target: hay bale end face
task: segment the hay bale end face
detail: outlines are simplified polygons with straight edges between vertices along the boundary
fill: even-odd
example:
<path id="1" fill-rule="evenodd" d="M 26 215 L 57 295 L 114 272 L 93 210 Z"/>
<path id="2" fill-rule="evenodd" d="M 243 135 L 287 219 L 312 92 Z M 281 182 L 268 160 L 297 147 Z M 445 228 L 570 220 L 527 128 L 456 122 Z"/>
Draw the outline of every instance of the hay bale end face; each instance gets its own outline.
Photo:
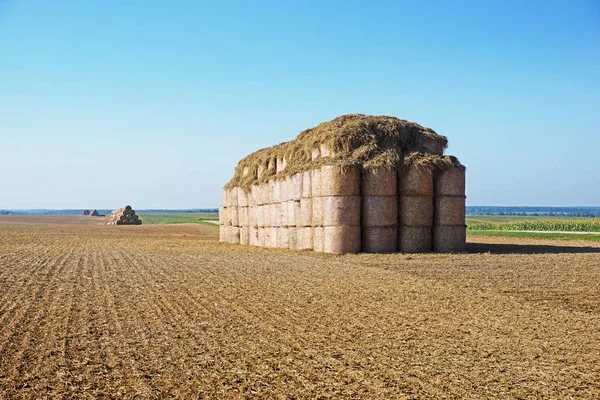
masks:
<path id="1" fill-rule="evenodd" d="M 223 190 L 223 205 L 220 209 L 220 241 L 266 247 L 273 247 L 341 254 L 363 252 L 389 253 L 396 252 L 463 251 L 465 239 L 464 227 L 465 169 L 455 157 L 443 155 L 448 140 L 427 127 L 393 117 L 354 114 L 342 116 L 301 132 L 294 140 L 256 151 L 240 161 L 233 177 Z"/>

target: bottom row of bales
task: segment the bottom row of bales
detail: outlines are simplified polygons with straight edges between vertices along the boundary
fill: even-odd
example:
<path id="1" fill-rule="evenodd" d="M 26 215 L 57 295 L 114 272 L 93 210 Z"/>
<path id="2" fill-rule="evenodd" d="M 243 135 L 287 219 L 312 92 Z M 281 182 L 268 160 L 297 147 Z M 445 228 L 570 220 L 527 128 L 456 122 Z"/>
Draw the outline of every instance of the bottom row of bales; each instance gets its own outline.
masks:
<path id="1" fill-rule="evenodd" d="M 437 170 L 421 166 L 411 166 L 397 174 L 395 169 L 364 170 L 325 166 L 318 169 L 296 175 L 297 179 L 287 179 L 288 183 L 299 187 L 294 190 L 285 186 L 285 182 L 272 180 L 245 193 L 241 188 L 234 188 L 223 195 L 226 206 L 220 208 L 220 241 L 265 247 L 305 250 L 339 254 L 365 252 L 374 253 L 407 252 L 459 252 L 465 250 L 466 235 L 465 216 L 465 168 L 459 165 Z"/>
<path id="2" fill-rule="evenodd" d="M 362 233 L 360 227 L 339 226 L 335 227 L 278 227 L 260 228 L 254 227 L 220 226 L 220 236 L 222 242 L 272 248 L 279 248 L 295 250 L 308 250 L 336 254 L 357 253 L 361 252 L 376 253 L 383 253 L 383 251 L 369 251 L 362 247 Z M 399 251 L 406 253 L 447 252 L 460 252 L 465 250 L 464 242 L 466 237 L 466 228 L 458 226 L 435 226 L 430 230 L 411 227 L 400 229 L 396 232 L 397 238 L 397 250 L 391 251 L 386 251 L 387 253 Z"/>

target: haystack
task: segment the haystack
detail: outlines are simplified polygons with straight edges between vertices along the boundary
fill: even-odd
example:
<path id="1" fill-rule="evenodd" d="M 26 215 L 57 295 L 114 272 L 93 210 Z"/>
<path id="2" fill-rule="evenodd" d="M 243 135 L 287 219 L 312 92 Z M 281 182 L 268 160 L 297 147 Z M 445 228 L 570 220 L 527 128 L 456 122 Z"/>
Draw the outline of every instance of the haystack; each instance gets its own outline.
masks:
<path id="1" fill-rule="evenodd" d="M 94 209 L 90 214 L 90 216 L 100 216 L 100 215 L 96 209 Z"/>
<path id="2" fill-rule="evenodd" d="M 342 116 L 301 132 L 296 139 L 252 153 L 239 162 L 233 177 L 223 188 L 224 210 L 234 213 L 220 224 L 234 227 L 259 227 L 256 233 L 246 235 L 244 230 L 237 241 L 261 246 L 320 251 L 341 254 L 351 252 L 438 251 L 460 251 L 465 238 L 458 227 L 464 226 L 464 184 L 460 185 L 460 176 L 464 177 L 464 168 L 455 157 L 442 155 L 448 143 L 446 138 L 423 126 L 393 117 L 355 114 Z"/>
<path id="3" fill-rule="evenodd" d="M 105 221 L 105 225 L 141 225 L 142 221 L 130 205 L 125 206 L 125 207 L 112 211 L 111 214 L 107 215 Z M 220 229 L 220 238 L 224 241 L 226 240 L 228 231 L 225 229 Z M 222 226 L 226 226 L 223 222 Z"/>
<path id="4" fill-rule="evenodd" d="M 87 216 L 91 215 L 90 214 L 90 211 L 87 209 L 86 209 L 82 211 L 82 215 Z"/>

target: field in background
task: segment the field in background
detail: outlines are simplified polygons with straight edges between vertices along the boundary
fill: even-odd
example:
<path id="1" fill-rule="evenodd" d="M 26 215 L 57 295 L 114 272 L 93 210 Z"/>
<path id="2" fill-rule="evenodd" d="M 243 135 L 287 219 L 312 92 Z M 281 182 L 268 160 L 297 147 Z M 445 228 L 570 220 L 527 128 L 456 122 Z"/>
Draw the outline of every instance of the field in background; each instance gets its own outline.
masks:
<path id="1" fill-rule="evenodd" d="M 504 231 L 500 230 L 493 230 L 489 231 L 485 230 L 468 230 L 467 235 L 472 237 L 475 236 L 500 237 L 514 238 L 533 239 L 559 240 L 576 241 L 600 241 L 600 234 L 598 233 L 583 234 L 577 233 L 577 234 L 565 232 L 532 232 L 512 231 L 508 230 Z"/>
<path id="2" fill-rule="evenodd" d="M 86 218 L 35 218 L 0 218 L 0 398 L 293 398 L 595 398 L 600 392 L 600 365 L 596 362 L 600 349 L 600 272 L 598 243 L 527 240 L 469 236 L 469 254 L 352 255 L 338 256 L 216 243 L 218 227 L 198 224 L 123 226 L 96 225 Z"/>
<path id="3" fill-rule="evenodd" d="M 526 238 L 539 238 L 569 240 L 583 240 L 600 241 L 600 218 L 571 217 L 525 216 L 479 216 L 467 215 L 466 220 L 469 235 L 486 236 L 494 236 Z"/>
<path id="4" fill-rule="evenodd" d="M 142 219 L 144 224 L 168 224 L 191 223 L 195 223 L 213 225 L 213 223 L 206 221 L 218 221 L 218 213 L 194 212 L 142 212 L 138 212 L 139 217 Z"/>

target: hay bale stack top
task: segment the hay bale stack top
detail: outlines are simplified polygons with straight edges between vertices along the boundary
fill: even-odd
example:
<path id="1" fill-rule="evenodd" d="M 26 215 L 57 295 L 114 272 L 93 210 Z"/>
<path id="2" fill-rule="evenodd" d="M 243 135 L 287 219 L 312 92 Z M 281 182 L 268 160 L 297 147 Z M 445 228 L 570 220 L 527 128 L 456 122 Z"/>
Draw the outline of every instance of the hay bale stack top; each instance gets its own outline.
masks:
<path id="1" fill-rule="evenodd" d="M 342 116 L 301 132 L 294 140 L 254 152 L 239 162 L 233 177 L 224 187 L 224 205 L 222 209 L 221 240 L 234 243 L 251 244 L 259 246 L 282 247 L 340 253 L 364 251 L 375 252 L 387 252 L 413 248 L 425 251 L 433 249 L 433 231 L 444 231 L 444 235 L 461 229 L 439 229 L 434 227 L 434 182 L 441 171 L 457 171 L 456 176 L 464 180 L 464 168 L 456 158 L 442 154 L 448 143 L 447 138 L 426 127 L 393 117 L 353 114 Z M 464 188 L 461 194 L 450 194 L 458 199 L 436 199 L 436 203 L 444 204 L 444 210 L 435 215 L 435 221 L 464 227 L 464 217 L 460 225 L 456 221 L 460 218 L 445 218 L 441 212 L 452 212 L 464 202 Z M 407 243 L 416 239 L 412 236 L 417 230 L 422 238 L 417 246 L 400 246 L 400 239 L 403 235 Z M 452 246 L 436 246 L 447 251 L 459 251 L 464 247 L 454 237 Z M 419 193 L 405 192 L 412 184 L 423 188 Z M 423 177 L 431 182 L 408 182 L 408 178 L 417 180 Z M 410 171 L 430 171 L 427 173 L 410 173 Z"/>
<path id="2" fill-rule="evenodd" d="M 357 166 L 370 169 L 377 168 L 386 168 L 395 169 L 405 164 L 426 165 L 435 168 L 462 166 L 455 157 L 444 157 L 443 153 L 448 143 L 447 138 L 430 129 L 415 123 L 389 116 L 373 116 L 358 114 L 341 116 L 300 133 L 294 140 L 259 150 L 247 156 L 238 163 L 233 177 L 224 188 L 240 187 L 248 191 L 253 184 L 266 182 L 273 177 L 285 177 L 326 165 Z"/>

